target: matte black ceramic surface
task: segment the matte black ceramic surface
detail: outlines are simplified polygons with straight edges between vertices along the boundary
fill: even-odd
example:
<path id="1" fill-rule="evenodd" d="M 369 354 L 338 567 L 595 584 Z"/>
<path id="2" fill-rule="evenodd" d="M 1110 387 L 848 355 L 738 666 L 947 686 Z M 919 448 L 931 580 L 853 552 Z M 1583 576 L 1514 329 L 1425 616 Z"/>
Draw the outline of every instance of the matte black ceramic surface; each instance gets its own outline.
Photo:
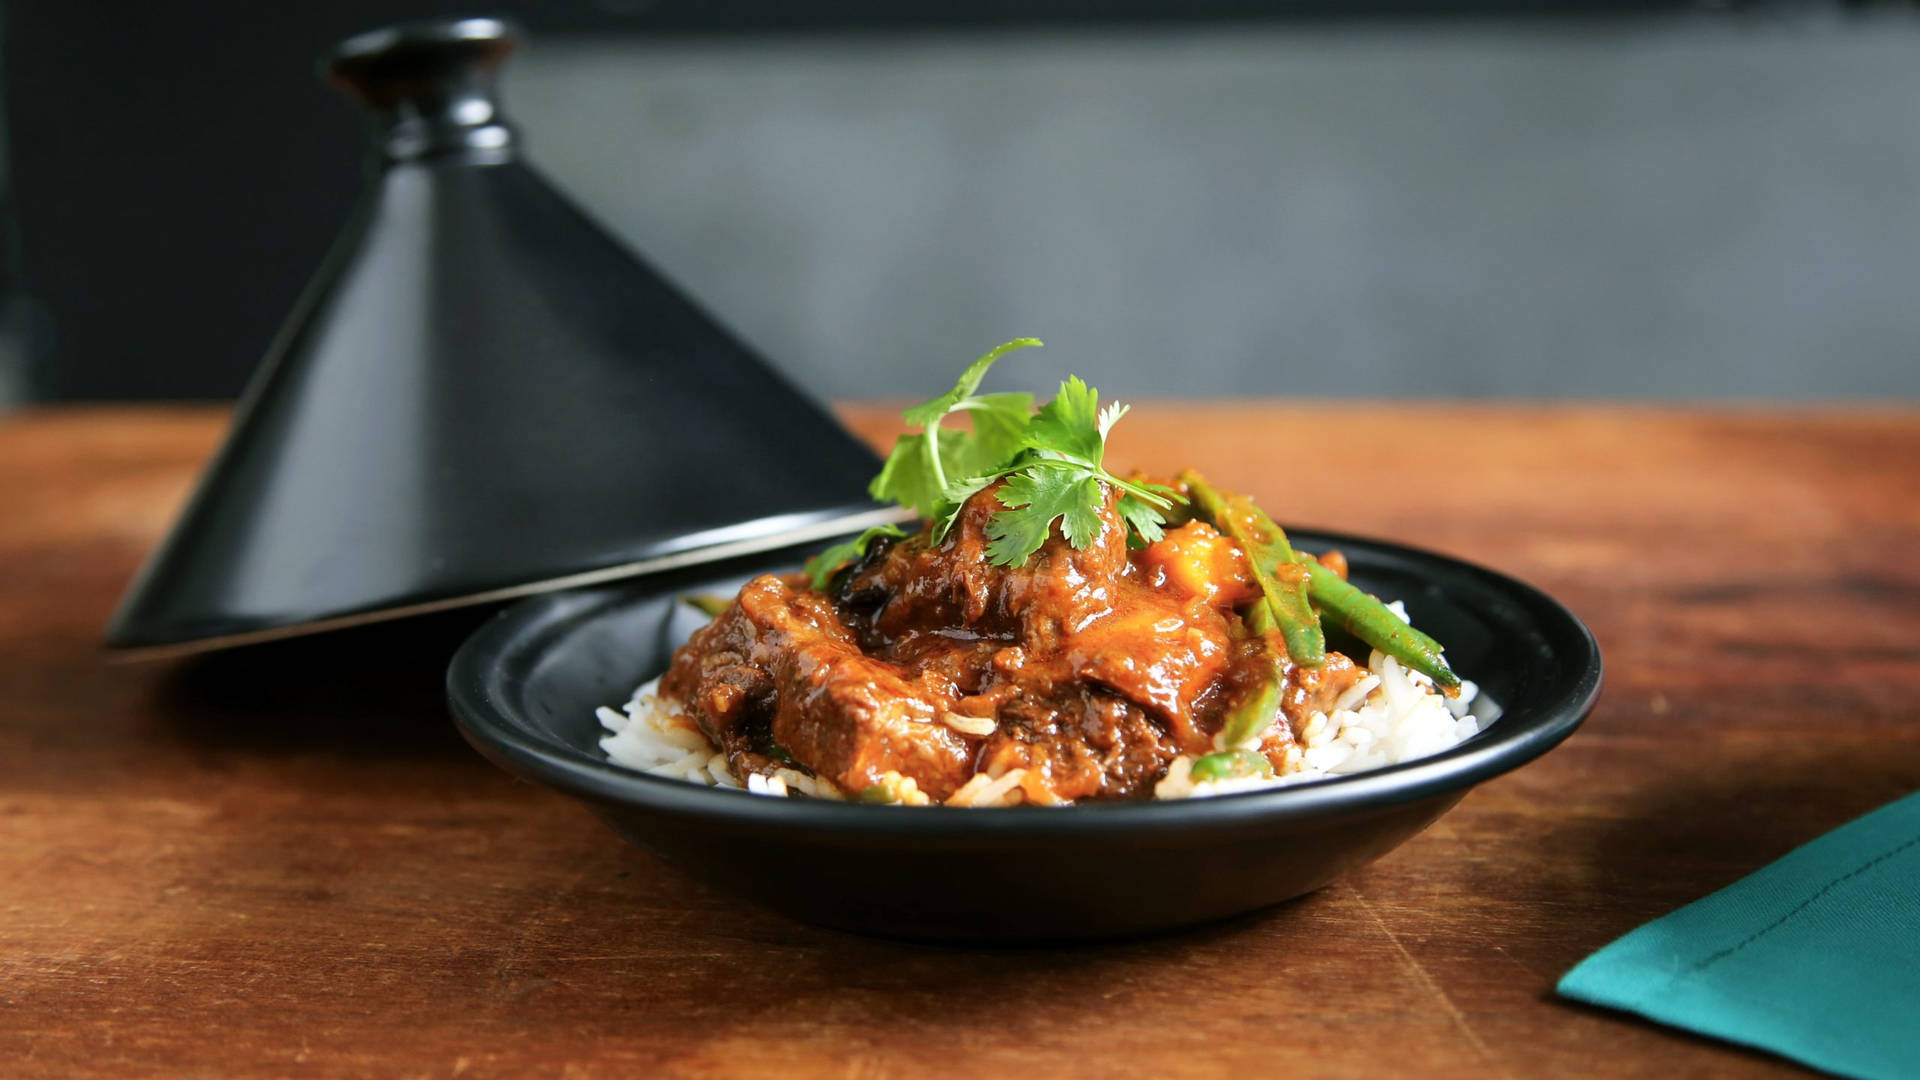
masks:
<path id="1" fill-rule="evenodd" d="M 107 634 L 113 648 L 230 643 L 647 571 L 847 529 L 878 511 L 863 493 L 875 456 L 656 272 L 609 236 L 526 166 L 492 92 L 493 73 L 513 45 L 509 28 L 490 19 L 395 27 L 348 41 L 327 64 L 328 77 L 372 110 L 377 143 L 374 182 L 360 209 L 273 345 L 190 505 L 128 593 Z"/>
<path id="2" fill-rule="evenodd" d="M 1589 712 L 1600 690 L 1601 662 L 1593 637 L 1571 613 L 1538 591 L 1509 578 L 1441 556 L 1363 539 L 1289 529 L 1296 542 L 1313 551 L 1336 545 L 1350 556 L 1354 581 L 1379 595 L 1403 599 L 1422 627 L 1447 644 L 1450 661 L 1506 709 L 1489 729 L 1442 755 L 1369 773 L 1273 791 L 1175 802 L 984 810 L 882 807 L 757 796 L 638 774 L 606 762 L 593 709 L 626 701 L 633 687 L 663 671 L 672 650 L 705 619 L 675 598 L 688 592 L 727 592 L 752 573 L 794 566 L 791 553 L 630 585 L 538 597 L 501 612 L 462 646 L 448 673 L 449 700 L 467 740 L 508 771 L 580 797 L 626 838 L 697 876 L 801 919 L 864 933 L 950 940 L 1032 940 L 1115 936 L 1174 927 L 1244 912 L 1306 893 L 1384 854 L 1435 820 L 1474 785 L 1529 761 L 1566 738 Z"/>

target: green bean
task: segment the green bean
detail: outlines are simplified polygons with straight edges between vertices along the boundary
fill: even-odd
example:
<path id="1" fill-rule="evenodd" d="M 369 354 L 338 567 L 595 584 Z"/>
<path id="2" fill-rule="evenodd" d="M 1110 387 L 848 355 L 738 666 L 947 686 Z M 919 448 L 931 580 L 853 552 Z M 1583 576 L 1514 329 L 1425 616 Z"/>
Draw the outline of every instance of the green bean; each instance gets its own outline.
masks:
<path id="1" fill-rule="evenodd" d="M 1298 553 L 1295 558 L 1307 571 L 1311 598 L 1322 612 L 1359 639 L 1415 670 L 1427 675 L 1447 691 L 1456 691 L 1462 684 L 1442 655 L 1443 647 L 1431 637 L 1414 628 L 1379 600 L 1369 595 L 1304 553 Z"/>
<path id="2" fill-rule="evenodd" d="M 723 597 L 710 594 L 690 594 L 680 597 L 683 602 L 711 617 L 716 617 L 726 610 L 731 605 L 731 601 Z"/>
<path id="3" fill-rule="evenodd" d="M 1196 760 L 1190 768 L 1189 776 L 1196 783 L 1209 781 L 1275 775 L 1271 764 L 1265 756 L 1251 751 L 1239 750 L 1229 750 L 1208 754 Z"/>
<path id="4" fill-rule="evenodd" d="M 908 781 L 899 775 L 887 775 L 862 790 L 857 797 L 857 802 L 869 804 L 896 804 L 903 801 L 905 787 Z"/>
<path id="5" fill-rule="evenodd" d="M 1278 632 L 1278 626 L 1274 619 L 1271 605 L 1264 603 L 1251 605 L 1244 617 L 1244 622 L 1248 630 L 1256 636 L 1264 636 Z"/>
<path id="6" fill-rule="evenodd" d="M 1284 674 L 1277 662 L 1258 685 L 1227 712 L 1221 728 L 1222 743 L 1229 751 L 1260 735 L 1275 719 L 1278 714 L 1284 679 Z"/>
<path id="7" fill-rule="evenodd" d="M 1277 717 L 1286 674 L 1277 657 L 1269 654 L 1269 666 L 1260 683 L 1226 713 L 1221 729 L 1222 743 L 1231 750 L 1263 732 Z M 1263 602 L 1251 606 L 1244 618 L 1247 628 L 1254 636 L 1269 640 L 1271 635 L 1277 632 L 1270 605 Z"/>
<path id="8" fill-rule="evenodd" d="M 1245 496 L 1223 494 L 1190 469 L 1179 477 L 1189 487 L 1195 514 L 1235 541 L 1245 554 L 1294 663 L 1315 668 L 1325 663 L 1324 633 L 1310 603 L 1306 576 L 1292 566 L 1296 558 L 1283 530 Z"/>

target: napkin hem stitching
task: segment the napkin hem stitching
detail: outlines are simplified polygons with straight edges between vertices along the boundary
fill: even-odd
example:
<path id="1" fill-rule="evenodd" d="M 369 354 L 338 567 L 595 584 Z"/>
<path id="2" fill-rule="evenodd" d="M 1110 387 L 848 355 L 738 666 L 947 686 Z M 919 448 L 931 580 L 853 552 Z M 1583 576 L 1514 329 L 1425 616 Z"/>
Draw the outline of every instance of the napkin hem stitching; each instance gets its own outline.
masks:
<path id="1" fill-rule="evenodd" d="M 1676 978 L 1698 974 L 1710 966 L 1738 952 L 1774 931 L 1817 902 L 1838 886 L 1891 858 L 1920 845 L 1920 835 L 1916 835 L 1862 863 L 1847 873 L 1834 878 L 1770 924 L 1756 931 L 1743 940 L 1702 959 L 1682 972 L 1674 974 Z"/>
<path id="2" fill-rule="evenodd" d="M 1875 1066 L 1864 1065 L 1860 1048 L 1821 1029 L 1802 1026 L 1803 1015 L 1767 999 L 1748 995 L 1742 988 L 1697 979 L 1697 969 L 1670 974 L 1667 984 L 1658 993 L 1637 999 L 1634 1004 L 1609 1007 L 1622 1008 L 1664 1025 L 1703 1034 L 1732 1044 L 1750 1047 L 1824 1072 L 1865 1077 L 1881 1075 Z M 1764 1037 L 1723 1016 L 1700 1016 L 1675 1000 L 1684 993 L 1708 991 L 1760 1018 L 1771 1019 L 1781 1027 Z M 1884 859 L 1920 843 L 1919 836 L 1855 869 L 1855 874 Z M 1674 1020 L 1670 1013 L 1677 1010 L 1687 1018 Z M 1865 1057 L 1873 1060 L 1873 1048 L 1869 1047 Z"/>

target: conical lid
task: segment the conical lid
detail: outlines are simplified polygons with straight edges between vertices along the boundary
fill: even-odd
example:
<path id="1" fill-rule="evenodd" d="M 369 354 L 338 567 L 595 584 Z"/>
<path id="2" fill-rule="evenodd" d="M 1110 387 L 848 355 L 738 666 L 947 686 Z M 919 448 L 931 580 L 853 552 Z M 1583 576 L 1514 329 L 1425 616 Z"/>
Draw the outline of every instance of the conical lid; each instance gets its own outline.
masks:
<path id="1" fill-rule="evenodd" d="M 591 221 L 524 164 L 492 91 L 493 74 L 514 43 L 511 28 L 491 19 L 400 26 L 348 40 L 324 64 L 328 78 L 376 113 L 379 164 L 370 193 L 270 349 L 189 506 L 134 583 L 107 632 L 108 647 L 168 653 L 260 640 L 636 574 L 819 538 L 890 518 L 863 491 L 877 461 L 869 450 L 668 282 Z"/>

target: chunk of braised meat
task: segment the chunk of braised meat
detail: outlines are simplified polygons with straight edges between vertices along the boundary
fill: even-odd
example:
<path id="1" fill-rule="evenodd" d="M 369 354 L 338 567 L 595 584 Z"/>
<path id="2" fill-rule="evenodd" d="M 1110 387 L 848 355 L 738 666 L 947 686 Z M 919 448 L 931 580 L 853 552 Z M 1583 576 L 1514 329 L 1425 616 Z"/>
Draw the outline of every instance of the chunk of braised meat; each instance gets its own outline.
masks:
<path id="1" fill-rule="evenodd" d="M 1261 644 L 1240 638 L 1237 624 L 1227 613 L 1205 602 L 1183 600 L 1128 579 L 1112 585 L 1113 605 L 1095 617 L 1085 619 L 1062 640 L 1056 662 L 1065 677 L 1106 688 L 1158 719 L 1184 749 L 1202 753 L 1209 749 L 1213 726 L 1209 715 L 1222 703 L 1220 695 L 1231 668 Z"/>
<path id="2" fill-rule="evenodd" d="M 956 692 L 951 682 L 932 670 L 909 674 L 889 662 L 862 654 L 855 636 L 824 595 L 807 589 L 803 580 L 766 575 L 749 582 L 732 605 L 677 652 L 661 689 L 685 704 L 708 736 L 726 751 L 737 772 L 764 768 L 765 734 L 799 762 L 856 794 L 891 772 L 913 777 L 932 798 L 944 798 L 970 776 L 972 753 L 962 739 L 938 720 Z"/>
<path id="3" fill-rule="evenodd" d="M 1028 770 L 1021 786 L 1030 801 L 1052 803 L 1095 797 L 1133 797 L 1146 795 L 1181 749 L 1173 736 L 1136 705 L 1093 686 L 1081 684 L 1062 700 L 1016 700 L 1000 712 L 1000 728 L 987 740 L 980 757 L 980 769 L 996 776 L 1016 768 Z"/>
<path id="4" fill-rule="evenodd" d="M 1118 496 L 1111 494 L 1100 514 L 1100 530 L 1085 549 L 1075 550 L 1057 532 L 1019 568 L 995 567 L 989 562 L 987 522 L 1004 508 L 996 496 L 1003 484 L 995 484 L 968 498 L 944 539 L 929 544 L 925 532 L 894 544 L 883 557 L 858 568 L 841 591 L 848 605 L 871 607 L 861 627 L 862 644 L 871 652 L 898 645 L 919 636 L 963 629 L 973 634 L 1019 641 L 1032 650 L 1052 651 L 1075 625 L 1111 606 L 1111 586 L 1128 568 L 1125 526 L 1117 511 Z"/>
<path id="5" fill-rule="evenodd" d="M 1005 680 L 1040 689 L 1076 680 L 1101 685 L 1171 725 L 1182 743 L 1205 743 L 1193 710 L 1228 665 L 1234 633 L 1228 613 L 1205 596 L 1154 588 L 1136 574 L 1129 560 L 1117 494 L 1111 493 L 1100 512 L 1100 530 L 1086 549 L 1073 549 L 1057 531 L 1021 568 L 992 567 L 988 553 L 988 521 L 1001 510 L 996 485 L 970 497 L 943 540 L 931 544 L 922 536 L 901 541 L 851 574 L 842 587 L 843 607 L 861 612 L 852 619 L 867 652 L 906 662 L 923 662 L 973 641 L 1018 645 L 1024 661 L 1020 673 L 1002 673 Z M 983 648 L 968 651 L 969 666 L 953 673 L 965 691 L 976 694 L 991 676 L 983 662 L 993 651 Z"/>

